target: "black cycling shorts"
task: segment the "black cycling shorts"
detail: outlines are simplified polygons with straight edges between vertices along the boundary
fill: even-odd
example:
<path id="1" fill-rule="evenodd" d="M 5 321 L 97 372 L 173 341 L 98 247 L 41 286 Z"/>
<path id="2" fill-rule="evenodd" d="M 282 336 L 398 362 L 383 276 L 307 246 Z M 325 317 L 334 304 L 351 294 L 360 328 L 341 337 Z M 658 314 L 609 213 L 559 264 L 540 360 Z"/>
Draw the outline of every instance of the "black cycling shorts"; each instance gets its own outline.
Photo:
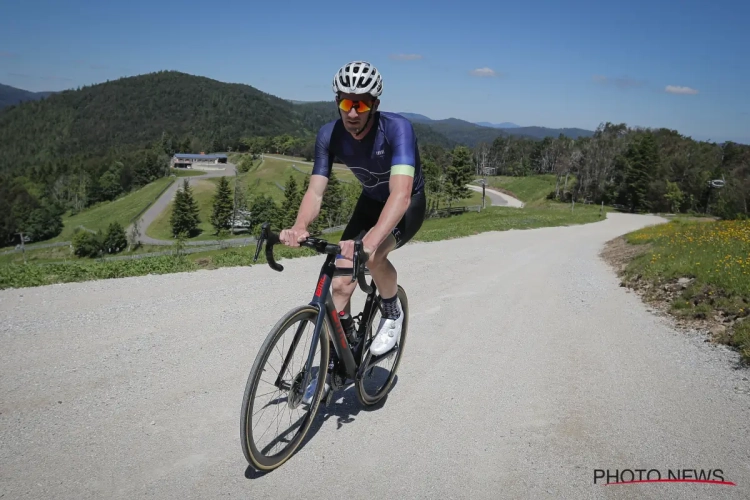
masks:
<path id="1" fill-rule="evenodd" d="M 368 197 L 363 193 L 359 198 L 349 221 L 341 237 L 341 241 L 355 239 L 362 231 L 367 232 L 376 225 L 386 202 L 381 202 Z M 410 204 L 402 218 L 391 232 L 396 240 L 396 248 L 399 248 L 413 238 L 423 224 L 426 212 L 426 197 L 423 190 L 412 195 Z"/>

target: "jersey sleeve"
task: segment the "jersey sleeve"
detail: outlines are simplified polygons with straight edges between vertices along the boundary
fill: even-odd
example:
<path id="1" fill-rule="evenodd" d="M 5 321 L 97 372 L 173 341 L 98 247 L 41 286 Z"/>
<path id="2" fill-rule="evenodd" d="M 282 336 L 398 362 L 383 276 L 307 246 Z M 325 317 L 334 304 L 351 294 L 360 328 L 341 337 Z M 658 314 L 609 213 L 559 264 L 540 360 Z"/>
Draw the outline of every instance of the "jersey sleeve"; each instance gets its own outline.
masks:
<path id="1" fill-rule="evenodd" d="M 321 175 L 329 178 L 333 162 L 333 158 L 330 146 L 335 122 L 330 122 L 321 127 L 318 132 L 315 143 L 314 158 L 314 162 L 311 175 Z"/>
<path id="2" fill-rule="evenodd" d="M 416 135 L 410 121 L 406 119 L 401 119 L 391 123 L 393 125 L 391 138 L 392 152 L 391 175 L 406 175 L 414 177 L 417 163 L 417 144 Z"/>

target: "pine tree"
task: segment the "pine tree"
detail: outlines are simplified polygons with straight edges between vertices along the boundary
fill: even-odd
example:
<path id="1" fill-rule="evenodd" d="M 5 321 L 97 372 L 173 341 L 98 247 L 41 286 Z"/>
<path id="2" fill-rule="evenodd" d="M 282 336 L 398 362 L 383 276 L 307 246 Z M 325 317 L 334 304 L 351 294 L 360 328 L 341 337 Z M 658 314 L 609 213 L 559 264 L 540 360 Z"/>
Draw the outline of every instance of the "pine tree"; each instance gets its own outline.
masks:
<path id="1" fill-rule="evenodd" d="M 184 232 L 185 222 L 184 223 L 185 215 L 185 211 L 184 192 L 178 188 L 174 196 L 172 213 L 170 217 L 170 224 L 173 237 L 177 238 L 180 234 Z"/>
<path id="2" fill-rule="evenodd" d="M 455 201 L 467 198 L 471 196 L 471 192 L 466 186 L 474 179 L 474 171 L 471 160 L 471 151 L 466 146 L 457 146 L 452 153 L 453 158 L 451 163 L 446 172 L 444 189 L 449 206 Z"/>
<path id="3" fill-rule="evenodd" d="M 170 223 L 172 227 L 172 234 L 175 238 L 182 234 L 186 236 L 192 235 L 197 229 L 198 224 L 200 223 L 198 206 L 193 196 L 192 190 L 189 185 L 189 181 L 186 177 L 183 182 L 183 187 L 176 192 L 172 215 L 170 219 Z"/>
<path id="4" fill-rule="evenodd" d="M 652 134 L 647 133 L 631 146 L 627 154 L 628 165 L 626 169 L 626 188 L 629 207 L 631 212 L 634 212 L 648 207 L 647 193 L 650 180 L 650 173 L 656 170 L 659 160 L 655 142 Z"/>
<path id="5" fill-rule="evenodd" d="M 225 176 L 222 176 L 219 181 L 213 202 L 213 210 L 210 218 L 210 222 L 218 235 L 221 230 L 228 230 L 231 225 L 231 220 L 233 213 L 233 205 L 232 192 Z"/>
<path id="6" fill-rule="evenodd" d="M 273 230 L 277 231 L 280 229 L 276 225 L 279 209 L 272 197 L 264 194 L 258 194 L 253 200 L 250 208 L 251 216 L 251 225 L 250 232 L 253 234 L 257 234 L 260 225 L 269 221 Z"/>
<path id="7" fill-rule="evenodd" d="M 296 221 L 297 214 L 300 206 L 302 195 L 299 191 L 297 181 L 291 173 L 285 185 L 285 190 L 284 192 L 285 198 L 280 209 L 279 216 L 277 223 L 281 229 L 291 228 Z"/>

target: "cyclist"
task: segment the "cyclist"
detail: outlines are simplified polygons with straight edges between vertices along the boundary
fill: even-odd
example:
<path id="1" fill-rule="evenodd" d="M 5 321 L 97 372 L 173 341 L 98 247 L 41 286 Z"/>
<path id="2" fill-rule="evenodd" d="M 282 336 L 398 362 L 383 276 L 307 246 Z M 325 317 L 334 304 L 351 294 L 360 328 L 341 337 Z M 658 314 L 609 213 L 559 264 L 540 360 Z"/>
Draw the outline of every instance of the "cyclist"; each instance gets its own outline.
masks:
<path id="1" fill-rule="evenodd" d="M 332 87 L 339 110 L 339 118 L 322 126 L 317 134 L 313 167 L 308 189 L 304 195 L 293 227 L 280 231 L 280 241 L 293 248 L 310 235 L 306 228 L 318 216 L 334 158 L 344 163 L 361 183 L 363 189 L 339 244 L 342 250 L 336 261 L 337 267 L 352 270 L 354 238 L 363 230 L 367 232 L 362 239 L 364 250 L 368 255 L 368 267 L 382 298 L 384 313 L 369 351 L 376 355 L 382 354 L 393 348 L 400 336 L 403 318 L 401 305 L 397 302 L 397 271 L 388 259 L 388 253 L 409 241 L 421 227 L 426 213 L 425 183 L 420 160 L 416 136 L 411 123 L 401 115 L 378 111 L 383 85 L 382 76 L 373 65 L 363 61 L 353 61 L 341 67 L 333 78 Z M 357 285 L 348 276 L 339 276 L 332 281 L 333 304 L 341 314 L 350 312 L 350 299 Z"/>

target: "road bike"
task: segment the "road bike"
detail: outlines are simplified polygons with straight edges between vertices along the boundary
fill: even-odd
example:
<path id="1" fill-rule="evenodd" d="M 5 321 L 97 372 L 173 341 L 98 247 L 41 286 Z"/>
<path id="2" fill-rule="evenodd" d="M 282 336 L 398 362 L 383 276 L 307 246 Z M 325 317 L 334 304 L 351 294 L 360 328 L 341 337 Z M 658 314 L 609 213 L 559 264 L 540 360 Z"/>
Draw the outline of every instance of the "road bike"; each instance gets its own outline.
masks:
<path id="1" fill-rule="evenodd" d="M 330 389 L 325 400 L 326 407 L 331 403 L 335 391 L 354 384 L 357 398 L 362 405 L 368 407 L 380 403 L 391 388 L 403 351 L 408 329 L 408 302 L 406 293 L 400 285 L 397 293 L 404 316 L 400 338 L 392 350 L 376 357 L 368 350 L 380 323 L 374 321 L 377 311 L 382 313 L 381 300 L 373 279 L 366 283 L 368 255 L 363 250 L 361 234 L 355 240 L 352 270 L 337 268 L 334 260 L 341 251 L 339 246 L 315 237 L 309 237 L 299 244 L 327 256 L 321 268 L 311 302 L 292 308 L 271 329 L 260 349 L 248 376 L 241 411 L 241 442 L 244 455 L 250 465 L 261 471 L 270 471 L 282 465 L 298 449 L 309 429 L 319 408 L 327 378 L 330 378 Z M 352 317 L 353 328 L 346 332 L 333 302 L 330 289 L 333 278 L 339 276 L 351 276 L 351 284 L 355 281 L 366 295 L 364 305 L 360 313 Z M 285 407 L 291 410 L 306 411 L 294 421 L 291 415 L 285 421 L 286 428 L 265 447 L 255 443 L 273 426 L 254 422 L 254 416 L 269 413 L 278 415 Z M 274 260 L 273 247 L 280 242 L 279 235 L 271 231 L 269 224 L 265 223 L 261 227 L 254 258 L 257 262 L 264 240 L 267 263 L 273 269 L 280 272 L 285 268 Z M 301 341 L 307 322 L 314 327 L 310 345 L 301 349 L 302 357 L 297 368 L 291 358 Z M 368 390 L 369 382 L 382 373 L 381 362 L 393 360 L 393 367 L 382 384 L 375 383 L 376 389 L 372 395 Z M 278 344 L 285 331 L 300 321 L 287 350 L 285 341 L 279 349 Z M 280 369 L 267 369 L 265 365 L 272 355 L 282 360 Z M 309 403 L 303 402 L 305 392 L 312 380 L 318 380 Z M 261 396 L 273 394 L 271 401 L 265 405 L 256 405 L 254 400 L 259 391 Z M 269 392 L 258 390 L 261 381 L 269 385 Z M 278 444 L 286 444 L 281 451 L 270 453 Z M 319 365 L 313 366 L 317 356 Z"/>

